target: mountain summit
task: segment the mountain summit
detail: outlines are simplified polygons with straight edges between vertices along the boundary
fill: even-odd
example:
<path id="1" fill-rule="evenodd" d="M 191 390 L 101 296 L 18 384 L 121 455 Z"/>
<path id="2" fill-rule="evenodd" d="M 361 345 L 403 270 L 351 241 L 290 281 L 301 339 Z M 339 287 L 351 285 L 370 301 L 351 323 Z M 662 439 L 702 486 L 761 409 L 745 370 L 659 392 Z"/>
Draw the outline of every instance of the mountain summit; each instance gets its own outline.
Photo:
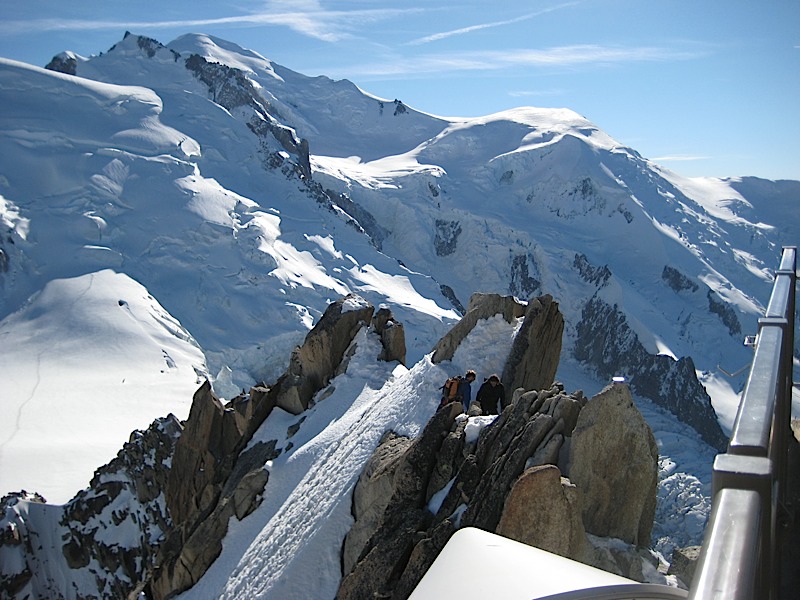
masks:
<path id="1" fill-rule="evenodd" d="M 405 330 L 407 376 L 368 369 L 360 383 L 338 389 L 339 402 L 358 403 L 365 389 L 413 385 L 437 342 L 462 317 L 474 292 L 489 292 L 527 300 L 547 293 L 557 300 L 564 317 L 564 338 L 557 377 L 567 388 L 602 387 L 613 376 L 625 377 L 636 399 L 663 408 L 713 448 L 724 446 L 751 353 L 741 339 L 753 331 L 771 290 L 772 270 L 782 247 L 800 239 L 797 204 L 800 182 L 752 179 L 685 179 L 638 155 L 571 110 L 524 107 L 478 118 L 444 118 L 419 112 L 399 99 L 378 99 L 349 82 L 298 74 L 236 44 L 204 35 L 184 35 L 166 46 L 150 38 L 128 34 L 107 52 L 86 58 L 65 51 L 44 69 L 0 58 L 0 221 L 0 377 L 5 418 L 0 426 L 0 487 L 4 492 L 26 489 L 60 505 L 88 484 L 94 468 L 111 461 L 132 430 L 145 430 L 156 418 L 186 419 L 194 390 L 208 378 L 215 394 L 226 399 L 284 374 L 290 355 L 332 302 L 353 292 L 376 307 L 387 307 Z M 430 378 L 476 368 L 483 377 L 502 369 L 503 351 L 482 345 L 482 355 L 455 356 Z M 407 397 L 410 434 L 421 428 L 436 390 L 422 387 Z M 286 476 L 284 499 L 288 498 L 300 477 Z M 273 499 L 272 513 L 292 512 Z M 345 533 L 328 531 L 334 547 Z"/>

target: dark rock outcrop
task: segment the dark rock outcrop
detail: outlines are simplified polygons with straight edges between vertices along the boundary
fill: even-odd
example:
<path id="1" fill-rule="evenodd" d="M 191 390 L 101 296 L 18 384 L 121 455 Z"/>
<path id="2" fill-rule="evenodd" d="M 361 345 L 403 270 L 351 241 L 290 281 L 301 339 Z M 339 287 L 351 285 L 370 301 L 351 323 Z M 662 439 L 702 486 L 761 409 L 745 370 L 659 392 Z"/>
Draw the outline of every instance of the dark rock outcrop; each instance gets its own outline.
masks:
<path id="1" fill-rule="evenodd" d="M 404 365 L 406 361 L 406 348 L 404 328 L 402 323 L 394 319 L 390 310 L 384 307 L 379 309 L 373 318 L 372 323 L 373 328 L 380 337 L 383 348 L 382 352 L 378 358 L 388 362 L 397 361 Z"/>
<path id="2" fill-rule="evenodd" d="M 278 390 L 277 405 L 290 413 L 299 414 L 308 407 L 314 394 L 324 387 L 334 375 L 357 331 L 363 326 L 370 323 L 374 308 L 358 296 L 350 295 L 330 305 L 314 328 L 307 335 L 303 344 L 293 351 L 287 372 L 277 383 Z"/>
<path id="3" fill-rule="evenodd" d="M 296 166 L 300 174 L 307 179 L 311 179 L 311 171 L 308 144 L 306 140 L 298 139 L 293 130 L 282 124 L 273 116 L 274 108 L 258 93 L 253 83 L 243 71 L 222 64 L 211 62 L 198 55 L 192 55 L 185 61 L 186 68 L 208 87 L 212 100 L 230 111 L 242 107 L 252 110 L 252 115 L 247 125 L 254 134 L 265 140 L 271 138 L 278 142 L 280 148 L 296 157 Z M 271 152 L 269 143 L 261 148 L 269 159 L 277 160 L 280 165 L 283 161 L 276 156 L 278 152 Z"/>
<path id="4" fill-rule="evenodd" d="M 460 527 L 475 526 L 628 576 L 637 573 L 642 578 L 642 557 L 634 548 L 611 555 L 596 546 L 596 539 L 587 534 L 585 506 L 602 507 L 608 498 L 627 500 L 620 510 L 624 512 L 607 534 L 627 533 L 628 524 L 634 523 L 633 537 L 642 545 L 652 523 L 656 496 L 654 479 L 642 487 L 640 469 L 649 475 L 656 472 L 657 457 L 648 443 L 629 444 L 632 439 L 652 440 L 652 433 L 631 402 L 611 413 L 626 424 L 623 435 L 601 436 L 583 422 L 593 423 L 592 410 L 584 420 L 581 415 L 589 406 L 604 407 L 618 393 L 606 391 L 587 402 L 582 393 L 566 394 L 559 383 L 546 390 L 516 390 L 511 404 L 487 427 L 482 430 L 477 442 L 468 442 L 465 427 L 467 421 L 458 402 L 439 409 L 416 440 L 386 434 L 354 489 L 354 524 L 344 544 L 344 576 L 337 594 L 337 600 L 380 597 L 406 599 L 454 532 Z M 593 485 L 574 483 L 562 476 L 568 465 L 558 463 L 563 446 L 580 435 L 579 447 L 588 447 L 599 437 L 608 456 L 623 456 L 632 465 L 613 480 L 614 495 Z M 568 468 L 580 476 L 601 461 L 579 450 Z"/>
<path id="5" fill-rule="evenodd" d="M 685 291 L 696 292 L 699 288 L 698 284 L 687 276 L 671 266 L 665 265 L 661 276 L 663 281 L 665 281 L 670 288 L 679 293 Z"/>
<path id="6" fill-rule="evenodd" d="M 688 356 L 675 361 L 670 356 L 649 354 L 629 325 L 625 316 L 619 309 L 594 296 L 584 307 L 581 320 L 577 325 L 574 352 L 576 359 L 591 365 L 601 377 L 625 376 L 632 390 L 667 409 L 683 422 L 693 427 L 710 446 L 722 451 L 727 446 L 727 438 L 720 427 L 709 396 L 697 378 L 693 361 Z"/>
<path id="7" fill-rule="evenodd" d="M 60 53 L 52 58 L 50 62 L 45 67 L 45 69 L 70 75 L 75 75 L 77 71 L 77 61 L 75 57 L 70 55 L 67 53 Z"/>
<path id="8" fill-rule="evenodd" d="M 509 271 L 509 293 L 515 296 L 525 298 L 529 298 L 540 288 L 541 284 L 535 260 L 532 254 L 515 254 L 511 259 Z"/>
<path id="9" fill-rule="evenodd" d="M 435 222 L 435 227 L 434 248 L 437 256 L 448 256 L 455 252 L 460 234 L 462 233 L 462 229 L 458 221 L 450 221 L 438 219 Z"/>
<path id="10" fill-rule="evenodd" d="M 598 288 L 600 288 L 606 285 L 612 274 L 607 265 L 600 267 L 596 267 L 590 263 L 588 257 L 583 254 L 576 254 L 573 261 L 573 266 L 583 280 L 594 285 Z"/>
<path id="11" fill-rule="evenodd" d="M 738 317 L 732 307 L 720 299 L 716 293 L 709 289 L 707 293 L 708 306 L 711 313 L 716 314 L 727 328 L 731 336 L 735 337 L 741 335 L 742 330 Z"/>
<path id="12" fill-rule="evenodd" d="M 557 304 L 549 294 L 530 300 L 526 309 L 521 330 L 515 338 L 512 348 L 503 370 L 501 380 L 506 389 L 513 390 L 517 388 L 534 389 L 547 389 L 553 383 L 560 359 L 564 326 L 564 320 Z"/>

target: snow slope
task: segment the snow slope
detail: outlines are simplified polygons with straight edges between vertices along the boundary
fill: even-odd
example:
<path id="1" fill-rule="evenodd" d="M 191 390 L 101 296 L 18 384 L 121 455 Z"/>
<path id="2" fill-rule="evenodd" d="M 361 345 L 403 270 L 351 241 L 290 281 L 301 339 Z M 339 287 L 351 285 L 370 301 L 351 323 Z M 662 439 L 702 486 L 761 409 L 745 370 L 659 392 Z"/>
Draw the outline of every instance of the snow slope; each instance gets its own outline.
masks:
<path id="1" fill-rule="evenodd" d="M 283 176 L 263 172 L 254 142 L 245 138 L 247 129 L 195 91 L 181 98 L 181 106 L 165 109 L 161 96 L 148 89 L 104 83 L 68 76 L 10 61 L 0 62 L 0 99 L 9 109 L 0 116 L 3 198 L 1 215 L 7 230 L 1 250 L 9 265 L 1 280 L 0 317 L 14 312 L 54 279 L 84 277 L 110 268 L 139 282 L 171 313 L 176 313 L 203 350 L 211 375 L 221 374 L 218 392 L 229 397 L 254 381 L 274 379 L 285 368 L 290 351 L 330 301 L 353 290 L 396 305 L 395 312 L 407 323 L 421 323 L 426 338 L 409 353 L 417 359 L 458 315 L 438 295 L 438 286 L 427 276 L 411 272 L 374 248 L 365 237 L 333 213 L 325 212 Z M 15 473 L 31 472 L 31 459 L 61 474 L 56 480 L 10 478 L 10 447 L 3 454 L 0 488 L 34 487 L 52 501 L 63 502 L 87 483 L 94 468 L 106 461 L 127 438 L 133 424 L 129 421 L 108 429 L 118 434 L 100 453 L 86 452 L 80 468 L 66 468 L 57 450 L 44 462 L 41 455 L 14 453 Z M 213 114 L 223 118 L 224 135 L 205 146 L 167 124 L 174 110 L 188 113 L 186 130 Z M 63 386 L 60 397 L 28 405 L 32 422 L 58 405 L 79 405 L 88 394 L 101 404 L 109 391 L 83 386 Z M 37 381 L 32 365 L 14 388 L 4 386 L 4 405 L 12 409 L 26 401 Z M 0 347 L 0 362 L 8 369 L 39 354 L 35 346 L 24 356 L 11 344 Z M 216 178 L 203 176 L 205 170 L 239 182 L 261 204 L 220 184 Z M 173 91 L 191 82 L 172 80 L 155 65 L 152 77 Z M 162 405 L 156 411 L 141 410 L 137 427 L 173 408 Z M 94 428 L 87 426 L 69 431 L 78 439 L 95 438 Z M 55 322 L 68 322 L 55 304 L 47 306 Z M 124 297 L 127 291 L 109 283 L 108 295 Z M 185 388 L 176 406 L 185 406 L 191 396 Z M 12 321 L 13 328 L 26 319 L 27 312 Z M 53 388 L 57 380 L 40 383 L 43 389 Z M 95 357 L 89 352 L 83 364 L 92 365 Z M 241 168 L 254 170 L 252 178 L 240 173 Z M 62 335 L 75 337 L 77 331 L 68 329 Z M 92 339 L 87 337 L 82 346 L 91 347 Z M 201 358 L 197 368 L 206 371 Z"/>
<path id="2" fill-rule="evenodd" d="M 125 275 L 106 270 L 73 278 L 52 280 L 21 309 L 0 321 L 2 401 L 4 417 L 0 423 L 0 460 L 4 492 L 22 489 L 41 492 L 50 502 L 63 503 L 88 484 L 94 469 L 111 460 L 133 430 L 147 428 L 154 415 L 173 413 L 180 418 L 187 418 L 193 392 L 206 375 L 203 353 L 186 330 L 142 286 Z"/>

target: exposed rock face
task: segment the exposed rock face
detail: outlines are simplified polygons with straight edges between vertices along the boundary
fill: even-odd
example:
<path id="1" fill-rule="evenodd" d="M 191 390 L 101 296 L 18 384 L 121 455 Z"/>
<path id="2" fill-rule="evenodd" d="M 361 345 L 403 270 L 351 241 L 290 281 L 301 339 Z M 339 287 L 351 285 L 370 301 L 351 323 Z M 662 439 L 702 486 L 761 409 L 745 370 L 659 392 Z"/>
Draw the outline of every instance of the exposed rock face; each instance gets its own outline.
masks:
<path id="1" fill-rule="evenodd" d="M 588 258 L 583 254 L 576 254 L 573 262 L 573 266 L 577 271 L 582 279 L 587 282 L 593 284 L 598 288 L 605 286 L 612 274 L 607 265 L 601 267 L 597 267 L 591 264 Z"/>
<path id="2" fill-rule="evenodd" d="M 529 298 L 540 288 L 542 282 L 538 279 L 539 275 L 538 270 L 534 256 L 530 254 L 515 254 L 511 259 L 509 271 L 509 293 L 518 297 Z"/>
<path id="3" fill-rule="evenodd" d="M 293 130 L 279 122 L 272 114 L 273 109 L 256 89 L 252 82 L 243 71 L 222 64 L 210 62 L 198 55 L 192 55 L 185 63 L 187 69 L 193 72 L 197 78 L 207 86 L 213 100 L 230 111 L 240 108 L 246 108 L 253 112 L 247 124 L 254 134 L 265 140 L 271 138 L 278 142 L 281 149 L 297 157 L 296 167 L 303 178 L 310 179 L 311 173 L 308 142 L 297 138 Z M 272 151 L 268 143 L 262 146 L 268 165 L 274 168 L 279 166 L 284 162 L 278 151 Z"/>
<path id="4" fill-rule="evenodd" d="M 370 473 L 359 479 L 353 498 L 358 500 L 359 514 L 367 517 L 364 523 L 355 525 L 345 541 L 344 567 L 355 567 L 349 572 L 345 572 L 337 598 L 371 598 L 373 593 L 382 594 L 391 592 L 403 575 L 407 562 L 417 543 L 427 536 L 419 535 L 428 529 L 433 516 L 425 507 L 429 479 L 435 467 L 439 450 L 453 424 L 455 416 L 461 412 L 460 403 L 452 403 L 435 414 L 417 439 L 402 443 L 393 435 L 385 436 L 369 465 Z M 367 498 L 372 498 L 370 510 L 363 510 Z M 417 584 L 414 580 L 409 591 Z M 439 547 L 432 554 L 438 555 Z M 379 497 L 375 491 L 383 491 Z"/>
<path id="5" fill-rule="evenodd" d="M 189 416 L 185 424 L 184 431 L 176 446 L 166 492 L 168 505 L 176 523 L 183 523 L 197 515 L 208 512 L 217 499 L 218 487 L 228 474 L 222 467 L 223 460 L 233 453 L 243 434 L 232 412 L 227 412 L 220 401 L 212 391 L 210 383 L 206 381 L 195 393 Z"/>
<path id="6" fill-rule="evenodd" d="M 440 284 L 440 289 L 442 294 L 462 316 L 466 313 L 466 310 L 455 294 L 453 290 L 448 286 L 444 284 Z"/>
<path id="7" fill-rule="evenodd" d="M 576 560 L 580 560 L 584 557 L 585 532 L 581 518 L 580 497 L 577 487 L 567 479 L 562 477 L 558 468 L 553 463 L 528 469 L 515 482 L 505 501 L 501 518 L 496 531 L 500 535 Z"/>
<path id="8" fill-rule="evenodd" d="M 462 229 L 458 221 L 450 221 L 438 219 L 435 222 L 435 229 L 434 248 L 437 256 L 447 256 L 455 252 L 460 234 L 462 233 Z"/>
<path id="9" fill-rule="evenodd" d="M 731 305 L 721 300 L 717 293 L 708 288 L 706 295 L 708 303 L 708 308 L 711 313 L 716 314 L 728 329 L 731 336 L 735 337 L 741 335 L 741 325 L 738 317 Z M 699 291 L 700 287 L 695 281 L 674 268 L 669 266 L 665 266 L 662 273 L 662 278 L 675 292 L 680 293 L 686 292 L 695 293 Z"/>
<path id="10" fill-rule="evenodd" d="M 652 400 L 667 409 L 696 430 L 710 446 L 721 450 L 727 445 L 727 438 L 720 427 L 709 396 L 697 378 L 691 358 L 685 357 L 676 361 L 667 356 L 649 354 L 631 328 L 622 312 L 595 296 L 584 308 L 581 320 L 576 329 L 575 355 L 577 359 L 592 365 L 601 376 L 609 378 L 616 375 L 625 375 L 632 390 Z"/>
<path id="11" fill-rule="evenodd" d="M 154 598 L 168 598 L 196 583 L 222 551 L 222 540 L 227 532 L 230 519 L 235 516 L 239 520 L 243 519 L 259 506 L 261 496 L 269 476 L 263 465 L 278 456 L 274 440 L 269 443 L 261 442 L 239 455 L 233 469 L 220 487 L 216 500 L 209 513 L 183 523 L 173 531 L 163 546 L 160 558 L 161 562 L 149 585 L 150 596 Z"/>
<path id="12" fill-rule="evenodd" d="M 35 576 L 37 589 L 58 590 L 65 585 L 64 572 L 77 572 L 74 580 L 84 582 L 76 593 L 83 598 L 132 597 L 143 591 L 152 599 L 170 598 L 195 584 L 219 555 L 232 517 L 242 520 L 258 507 L 270 474 L 265 465 L 280 454 L 275 440 L 250 444 L 253 435 L 282 398 L 301 398 L 300 406 L 307 406 L 315 393 L 347 366 L 347 350 L 361 327 L 370 326 L 383 342 L 380 360 L 405 360 L 404 330 L 387 309 L 381 309 L 370 324 L 373 307 L 357 296 L 348 296 L 331 305 L 297 350 L 289 370 L 272 386 L 260 385 L 223 405 L 206 382 L 196 391 L 188 419 L 182 424 L 173 416 L 157 420 L 146 432 L 135 432 L 115 460 L 98 470 L 90 486 L 64 507 L 44 506 L 43 511 L 55 512 L 67 532 L 62 549 L 64 564 L 49 564 L 38 543 L 31 541 L 37 534 L 25 511 L 30 502 L 45 501 L 26 494 L 9 496 L 3 500 L 4 514 L 0 516 L 0 548 L 4 557 L 0 572 L 4 592 L 13 589 L 24 597 L 26 588 L 35 594 L 32 581 Z M 413 473 L 425 463 L 417 458 L 430 452 L 422 450 L 398 472 L 398 493 L 405 494 L 415 477 L 427 482 L 427 477 Z M 114 527 L 113 541 L 102 531 Z M 130 540 L 129 545 L 119 544 L 120 539 Z M 94 580 L 96 589 L 84 584 Z"/>
<path id="13" fill-rule="evenodd" d="M 548 294 L 531 300 L 528 304 L 521 330 L 516 337 L 502 374 L 501 379 L 505 387 L 510 390 L 521 388 L 537 390 L 549 388 L 553 382 L 558 367 L 562 344 L 564 320 L 557 303 Z"/>
<path id="14" fill-rule="evenodd" d="M 676 548 L 673 552 L 668 574 L 676 575 L 688 589 L 692 584 L 696 568 L 702 548 L 701 546 L 690 546 L 683 548 Z"/>
<path id="15" fill-rule="evenodd" d="M 739 320 L 735 312 L 730 305 L 722 301 L 716 293 L 709 289 L 707 293 L 707 298 L 709 307 L 709 311 L 717 315 L 723 323 L 728 329 L 731 336 L 739 336 L 742 332 Z"/>
<path id="16" fill-rule="evenodd" d="M 419 438 L 412 441 L 387 433 L 354 490 L 354 525 L 344 545 L 344 576 L 337 595 L 338 600 L 380 597 L 406 599 L 457 528 L 471 526 L 499 533 L 626 576 L 642 575 L 642 557 L 635 546 L 609 554 L 597 545 L 584 526 L 585 506 L 601 506 L 608 493 L 596 486 L 584 489 L 581 484 L 565 479 L 557 463 L 562 448 L 571 437 L 573 445 L 582 422 L 594 422 L 580 415 L 592 405 L 603 407 L 611 400 L 601 397 L 586 401 L 582 393 L 566 394 L 559 383 L 546 390 L 515 390 L 512 403 L 480 435 L 476 443 L 468 443 L 465 428 L 467 421 L 459 402 L 446 405 L 433 416 Z M 652 524 L 656 497 L 655 483 L 640 490 L 640 471 L 656 473 L 657 457 L 649 444 L 630 444 L 630 439 L 652 439 L 652 434 L 642 418 L 638 422 L 622 408 L 614 413 L 627 423 L 624 435 L 605 440 L 608 459 L 579 452 L 571 468 L 580 474 L 606 460 L 619 469 L 621 461 L 633 464 L 614 480 L 616 494 L 630 502 L 623 509 L 631 515 L 623 523 L 635 521 L 633 537 L 646 545 L 650 540 L 641 538 Z M 615 522 L 614 533 L 624 530 Z M 611 457 L 626 456 L 615 463 Z"/>
<path id="17" fill-rule="evenodd" d="M 40 558 L 34 551 L 27 521 L 24 514 L 19 508 L 20 501 L 42 504 L 46 501 L 40 494 L 29 494 L 25 490 L 2 497 L 0 502 L 0 550 L 4 559 L 0 564 L 0 589 L 6 597 L 22 597 L 31 595 L 30 583 L 34 573 L 40 566 Z"/>
<path id="18" fill-rule="evenodd" d="M 77 60 L 73 57 L 66 53 L 62 53 L 53 57 L 49 63 L 45 67 L 46 69 L 71 75 L 76 75 Z"/>
<path id="19" fill-rule="evenodd" d="M 511 296 L 502 296 L 495 294 L 484 294 L 476 293 L 471 296 L 466 312 L 461 320 L 442 338 L 438 341 L 434 349 L 432 361 L 435 364 L 452 359 L 458 346 L 481 319 L 487 319 L 500 313 L 507 322 L 511 323 L 513 319 L 521 317 L 525 314 L 526 306 L 515 298 Z"/>
<path id="20" fill-rule="evenodd" d="M 150 594 L 156 598 L 164 598 L 186 589 L 198 581 L 222 550 L 221 541 L 227 531 L 229 519 L 234 515 L 240 520 L 255 510 L 268 479 L 268 472 L 263 469 L 264 463 L 278 456 L 274 443 L 260 443 L 242 453 L 255 430 L 275 405 L 275 392 L 261 388 L 253 388 L 248 399 L 236 398 L 224 407 L 206 382 L 197 391 L 183 432 L 176 445 L 166 489 L 166 503 L 173 520 L 173 526 L 159 554 L 159 564 L 149 584 Z"/>
<path id="21" fill-rule="evenodd" d="M 583 493 L 583 521 L 587 531 L 597 536 L 614 537 L 632 544 L 643 545 L 649 544 L 655 509 L 658 474 L 657 470 L 658 452 L 653 434 L 634 404 L 627 385 L 611 385 L 589 401 L 581 411 L 573 434 L 570 449 L 569 478 Z"/>
<path id="22" fill-rule="evenodd" d="M 409 448 L 412 442 L 410 438 L 400 436 L 388 431 L 382 439 L 376 452 L 364 467 L 354 490 L 352 511 L 355 518 L 355 523 L 346 537 L 343 549 L 343 573 L 349 573 L 357 561 L 360 553 L 380 525 L 384 510 L 394 494 L 395 478 L 399 460 Z"/>
<path id="23" fill-rule="evenodd" d="M 36 514 L 52 514 L 45 522 L 55 518 L 65 529 L 62 545 L 63 564 L 56 564 L 39 541 L 41 534 L 20 499 L 43 504 L 44 498 L 17 494 L 3 499 L 4 514 L 0 522 L 3 559 L 0 569 L 3 597 L 25 597 L 25 589 L 35 574 L 37 589 L 27 589 L 32 597 L 46 589 L 54 593 L 65 585 L 65 571 L 74 571 L 73 580 L 94 583 L 94 590 L 77 589 L 77 595 L 82 597 L 123 598 L 135 593 L 154 565 L 159 548 L 172 524 L 165 502 L 169 463 L 182 426 L 173 415 L 155 421 L 146 431 L 135 431 L 114 460 L 97 470 L 88 488 L 78 493 L 75 498 L 63 506 L 43 505 Z M 107 532 L 112 527 L 115 535 L 109 536 Z"/>
<path id="24" fill-rule="evenodd" d="M 350 295 L 331 304 L 315 327 L 308 333 L 302 346 L 297 347 L 291 357 L 289 367 L 285 376 L 278 382 L 279 392 L 277 400 L 278 406 L 291 413 L 298 414 L 307 408 L 314 394 L 325 386 L 333 376 L 347 349 L 360 327 L 370 323 L 374 308 L 358 296 Z M 383 317 L 385 323 L 389 318 Z"/>
<path id="25" fill-rule="evenodd" d="M 372 325 L 375 331 L 380 335 L 382 344 L 384 350 L 378 358 L 388 362 L 397 361 L 404 365 L 406 361 L 406 351 L 405 336 L 403 324 L 393 318 L 391 312 L 386 308 L 380 308 L 373 318 Z"/>
<path id="26" fill-rule="evenodd" d="M 666 265 L 662 272 L 662 280 L 664 280 L 670 288 L 679 293 L 685 291 L 696 292 L 699 288 L 698 284 L 693 280 L 676 269 L 667 265 Z"/>

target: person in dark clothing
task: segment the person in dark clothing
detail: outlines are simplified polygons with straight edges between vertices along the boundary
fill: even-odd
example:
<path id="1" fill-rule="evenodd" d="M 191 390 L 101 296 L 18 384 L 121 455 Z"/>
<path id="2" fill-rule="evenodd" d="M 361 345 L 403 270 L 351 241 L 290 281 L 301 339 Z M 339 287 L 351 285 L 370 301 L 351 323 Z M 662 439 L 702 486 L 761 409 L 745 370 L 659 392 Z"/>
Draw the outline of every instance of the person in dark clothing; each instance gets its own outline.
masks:
<path id="1" fill-rule="evenodd" d="M 457 391 L 456 398 L 461 401 L 464 408 L 464 412 L 467 412 L 472 399 L 471 384 L 477 377 L 476 372 L 472 370 L 468 370 L 465 375 L 461 380 Z"/>
<path id="2" fill-rule="evenodd" d="M 480 405 L 483 415 L 489 415 L 498 414 L 498 410 L 505 408 L 506 401 L 504 388 L 497 374 L 493 374 L 482 384 L 478 391 L 476 399 Z"/>

